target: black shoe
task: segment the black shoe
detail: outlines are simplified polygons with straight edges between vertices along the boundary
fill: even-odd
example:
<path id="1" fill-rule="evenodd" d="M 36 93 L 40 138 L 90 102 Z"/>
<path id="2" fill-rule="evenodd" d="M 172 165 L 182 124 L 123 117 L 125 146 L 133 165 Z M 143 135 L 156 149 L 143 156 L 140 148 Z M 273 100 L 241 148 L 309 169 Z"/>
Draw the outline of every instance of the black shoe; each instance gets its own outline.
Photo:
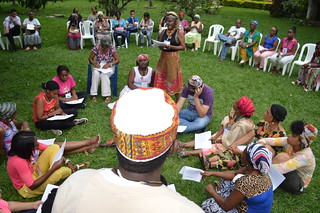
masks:
<path id="1" fill-rule="evenodd" d="M 2 34 L 2 36 L 7 37 L 8 35 L 9 34 L 6 33 Z"/>

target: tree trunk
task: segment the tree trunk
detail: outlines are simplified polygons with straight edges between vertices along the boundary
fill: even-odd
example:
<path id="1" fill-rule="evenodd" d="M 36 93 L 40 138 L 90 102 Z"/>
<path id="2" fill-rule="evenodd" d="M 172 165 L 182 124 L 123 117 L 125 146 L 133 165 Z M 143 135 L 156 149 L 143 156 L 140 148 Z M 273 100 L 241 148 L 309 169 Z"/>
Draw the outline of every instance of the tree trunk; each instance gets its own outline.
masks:
<path id="1" fill-rule="evenodd" d="M 306 19 L 313 21 L 315 21 L 317 16 L 317 12 L 318 4 L 320 3 L 316 2 L 319 0 L 309 0 L 308 7 L 307 16 L 306 14 Z"/>

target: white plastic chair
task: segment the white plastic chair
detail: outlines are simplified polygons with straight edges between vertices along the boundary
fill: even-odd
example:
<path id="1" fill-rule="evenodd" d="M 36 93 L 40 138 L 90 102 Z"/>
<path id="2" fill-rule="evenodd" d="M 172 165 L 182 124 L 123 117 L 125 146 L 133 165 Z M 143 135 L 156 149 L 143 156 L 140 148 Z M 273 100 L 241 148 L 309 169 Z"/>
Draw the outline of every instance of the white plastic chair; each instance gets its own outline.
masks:
<path id="1" fill-rule="evenodd" d="M 143 35 L 143 39 L 147 40 L 146 41 L 146 43 L 145 41 L 147 48 L 148 46 L 147 36 L 145 35 Z M 139 37 L 140 39 L 140 34 Z"/>
<path id="2" fill-rule="evenodd" d="M 19 42 L 20 43 L 21 49 L 23 49 L 23 45 L 22 40 L 20 35 L 16 35 L 18 36 L 13 36 L 13 39 L 17 39 Z M 9 49 L 9 41 L 7 37 L 6 38 L 6 47 L 8 51 Z M 5 32 L 5 26 L 3 22 L 4 30 Z M 0 36 L 1 42 L 2 44 L 2 40 Z M 2 48 L 5 50 L 3 47 Z"/>
<path id="3" fill-rule="evenodd" d="M 295 64 L 300 66 L 307 63 L 311 61 L 312 57 L 316 47 L 316 44 L 312 43 L 306 43 L 308 44 L 304 44 L 302 47 L 298 60 L 294 61 L 292 64 L 289 74 L 290 77 L 291 75 Z M 304 55 L 304 52 L 307 48 L 307 53 L 305 58 L 303 61 L 302 59 Z"/>
<path id="4" fill-rule="evenodd" d="M 138 32 L 134 32 L 130 34 L 130 36 L 133 35 L 135 35 L 136 45 L 138 45 L 139 41 L 139 33 Z"/>
<path id="5" fill-rule="evenodd" d="M 253 65 L 252 66 L 254 65 L 253 60 L 254 62 L 254 55 L 252 55 L 249 59 L 249 66 Z M 258 48 L 261 44 L 261 40 L 262 42 L 263 36 L 261 32 L 260 35 L 260 39 L 258 44 Z"/>
<path id="6" fill-rule="evenodd" d="M 265 72 L 267 68 L 267 64 L 269 59 L 271 56 L 269 56 L 265 58 L 264 66 L 263 71 Z M 275 54 L 278 50 L 281 42 L 281 40 L 278 36 L 278 42 L 277 46 L 275 50 Z"/>
<path id="7" fill-rule="evenodd" d="M 289 68 L 290 66 L 290 65 L 294 59 L 296 55 L 299 50 L 300 46 L 299 42 L 297 45 L 298 45 L 297 48 L 296 53 L 295 51 L 294 58 L 290 61 L 288 61 L 288 62 L 284 64 L 282 72 L 282 76 L 283 75 L 286 73 L 286 70 L 289 64 Z M 270 72 L 272 65 L 272 64 L 271 62 L 268 70 L 268 72 Z"/>
<path id="8" fill-rule="evenodd" d="M 91 39 L 93 45 L 95 46 L 95 40 L 93 26 L 93 22 L 89 20 L 82 22 L 79 23 L 80 33 L 81 35 L 80 46 L 82 50 L 84 45 L 85 47 L 85 43 L 84 40 L 87 39 Z"/>
<path id="9" fill-rule="evenodd" d="M 320 82 L 318 82 L 316 86 L 315 91 L 319 91 L 320 86 Z"/>
<path id="10" fill-rule="evenodd" d="M 203 52 L 205 51 L 205 47 L 207 42 L 214 43 L 214 49 L 213 54 L 216 55 L 217 51 L 217 47 L 219 42 L 220 42 L 219 38 L 217 37 L 219 33 L 223 33 L 224 29 L 225 28 L 221 25 L 217 24 L 215 25 L 211 25 L 209 29 L 209 31 L 208 38 L 205 40 L 203 48 Z M 209 44 L 208 52 L 209 51 L 210 51 L 211 44 Z"/>
<path id="11" fill-rule="evenodd" d="M 6 49 L 2 40 L 1 33 L 0 31 L 0 45 L 4 51 L 5 49 L 6 51 Z"/>
<path id="12" fill-rule="evenodd" d="M 67 32 L 69 27 L 70 21 L 67 21 L 66 26 L 67 28 Z"/>

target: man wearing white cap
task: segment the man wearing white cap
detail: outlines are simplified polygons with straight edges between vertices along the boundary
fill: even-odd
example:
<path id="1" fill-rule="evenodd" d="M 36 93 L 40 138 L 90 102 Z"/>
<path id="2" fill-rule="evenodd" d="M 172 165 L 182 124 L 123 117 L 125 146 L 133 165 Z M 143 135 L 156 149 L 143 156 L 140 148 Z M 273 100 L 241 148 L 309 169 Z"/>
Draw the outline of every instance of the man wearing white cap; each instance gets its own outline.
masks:
<path id="1" fill-rule="evenodd" d="M 199 206 L 177 193 L 172 191 L 165 186 L 166 182 L 161 173 L 162 168 L 172 144 L 176 137 L 177 127 L 179 122 L 177 110 L 176 106 L 173 100 L 162 90 L 154 88 L 146 88 L 142 89 L 135 89 L 120 98 L 116 103 L 113 109 L 110 121 L 116 143 L 119 166 L 112 169 L 108 168 L 98 170 L 88 169 L 76 172 L 61 185 L 57 193 L 53 206 L 53 213 L 67 213 L 71 212 L 84 213 L 93 212 L 97 213 L 101 212 L 134 213 L 151 213 L 182 212 L 186 213 L 203 212 Z"/>

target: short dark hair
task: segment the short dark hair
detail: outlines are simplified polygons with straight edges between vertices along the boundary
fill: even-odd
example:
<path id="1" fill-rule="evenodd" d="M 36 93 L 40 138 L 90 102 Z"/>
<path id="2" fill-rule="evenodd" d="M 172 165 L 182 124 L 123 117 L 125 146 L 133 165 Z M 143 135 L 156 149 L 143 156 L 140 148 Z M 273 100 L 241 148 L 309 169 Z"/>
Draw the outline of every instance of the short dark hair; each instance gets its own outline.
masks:
<path id="1" fill-rule="evenodd" d="M 120 11 L 116 11 L 115 14 L 116 16 L 117 12 L 121 17 L 121 12 Z"/>
<path id="2" fill-rule="evenodd" d="M 303 121 L 299 120 L 297 121 L 295 121 L 291 123 L 290 128 L 292 133 L 296 135 L 301 135 L 304 129 L 304 127 L 305 123 Z"/>
<path id="3" fill-rule="evenodd" d="M 10 13 L 17 12 L 17 10 L 16 9 L 12 9 L 11 8 Z"/>
<path id="4" fill-rule="evenodd" d="M 15 155 L 19 157 L 27 160 L 30 161 L 30 157 L 32 156 L 33 151 L 35 147 L 34 145 L 35 143 L 35 134 L 34 132 L 24 131 L 20 131 L 12 138 L 11 147 L 10 151 L 8 152 L 8 156 L 15 156 Z"/>
<path id="5" fill-rule="evenodd" d="M 135 12 L 135 10 L 131 10 L 130 13 L 131 14 L 133 12 Z"/>
<path id="6" fill-rule="evenodd" d="M 150 17 L 150 14 L 147 12 L 145 12 L 144 15 L 144 17 Z"/>
<path id="7" fill-rule="evenodd" d="M 292 30 L 293 33 L 296 34 L 296 27 L 294 26 L 292 27 L 288 30 Z"/>
<path id="8" fill-rule="evenodd" d="M 153 160 L 146 162 L 137 162 L 131 161 L 126 158 L 120 153 L 118 149 L 117 150 L 117 155 L 119 163 L 120 166 L 124 169 L 130 172 L 141 173 L 147 173 L 152 172 L 157 169 L 164 164 L 165 161 L 169 150 L 168 150 L 163 154 L 159 157 Z"/>
<path id="9" fill-rule="evenodd" d="M 46 82 L 48 83 L 43 83 L 42 86 L 43 89 L 46 90 L 52 91 L 57 90 L 61 89 L 60 88 L 57 82 L 55 81 L 49 80 L 51 81 Z"/>
<path id="10" fill-rule="evenodd" d="M 68 74 L 70 72 L 67 66 L 63 65 L 59 65 L 57 68 L 57 74 L 60 75 L 62 71 L 66 71 Z"/>

